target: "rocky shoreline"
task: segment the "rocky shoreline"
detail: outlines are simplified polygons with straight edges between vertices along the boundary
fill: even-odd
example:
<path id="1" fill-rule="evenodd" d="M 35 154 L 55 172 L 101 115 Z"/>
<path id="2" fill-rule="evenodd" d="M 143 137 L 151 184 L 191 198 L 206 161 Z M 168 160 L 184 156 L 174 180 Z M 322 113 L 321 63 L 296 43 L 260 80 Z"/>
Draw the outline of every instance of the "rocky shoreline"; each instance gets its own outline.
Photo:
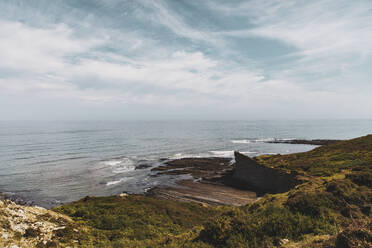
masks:
<path id="1" fill-rule="evenodd" d="M 164 175 L 174 175 L 179 176 L 186 175 L 192 178 L 187 180 L 181 178 L 176 184 L 176 186 L 156 186 L 143 193 L 144 195 L 161 199 L 169 199 L 187 202 L 195 202 L 212 205 L 232 205 L 237 206 L 244 205 L 256 200 L 258 196 L 263 195 L 266 191 L 270 193 L 270 190 L 260 189 L 251 184 L 244 182 L 239 179 L 239 173 L 235 172 L 235 176 L 233 175 L 236 168 L 236 164 L 232 158 L 210 157 L 191 157 L 172 160 L 165 162 L 164 165 L 151 169 L 152 177 L 158 177 Z M 312 144 L 316 145 L 323 144 L 328 144 L 336 142 L 336 140 L 318 140 L 285 140 L 267 141 L 271 143 Z M 30 206 L 37 205 L 33 202 L 29 201 L 10 195 L 1 194 L 0 199 L 5 198 L 20 205 Z M 239 158 L 248 159 L 250 157 L 238 153 Z M 235 157 L 238 155 L 235 152 Z"/>
<path id="2" fill-rule="evenodd" d="M 261 196 L 267 193 L 273 194 L 286 192 L 303 182 L 300 176 L 295 173 L 289 173 L 285 171 L 264 166 L 254 159 L 235 151 L 234 155 L 235 161 L 228 158 L 186 158 L 170 161 L 163 166 L 152 169 L 153 172 L 157 173 L 152 176 L 169 175 L 190 175 L 193 179 L 178 181 L 176 187 L 155 187 L 149 190 L 146 195 L 156 198 L 189 202 L 195 202 L 212 205 L 228 205 L 239 206 L 248 204 L 256 200 Z"/>
<path id="3" fill-rule="evenodd" d="M 333 145 L 318 147 L 308 152 L 282 155 L 263 155 L 252 158 L 236 152 L 234 164 L 229 158 L 185 158 L 166 162 L 163 166 L 152 169 L 154 177 L 165 175 L 189 175 L 192 179 L 179 181 L 176 187 L 154 187 L 144 195 L 121 194 L 107 197 L 85 197 L 78 201 L 65 204 L 50 210 L 38 207 L 24 206 L 14 203 L 0 193 L 0 246 L 9 248 L 24 247 L 208 247 L 267 247 L 307 247 L 370 247 L 372 243 L 371 223 L 371 196 L 372 134 Z"/>
<path id="4" fill-rule="evenodd" d="M 152 177 L 157 177 L 163 175 L 187 175 L 193 178 L 188 180 L 180 179 L 176 184 L 178 185 L 172 187 L 166 186 L 157 186 L 148 190 L 144 195 L 163 199 L 173 199 L 183 201 L 197 202 L 214 205 L 243 205 L 253 201 L 257 198 L 256 192 L 259 196 L 265 193 L 265 190 L 262 191 L 253 185 L 242 181 L 237 177 L 232 179 L 233 171 L 236 165 L 231 158 L 211 157 L 192 157 L 177 159 L 165 162 L 164 165 L 151 169 Z M 303 144 L 320 146 L 333 144 L 342 140 L 320 139 L 307 140 L 303 139 L 297 139 L 285 140 L 278 139 L 271 141 L 264 141 L 270 143 Z M 1 194 L 0 199 L 5 198 L 18 204 L 27 206 L 38 205 L 33 202 L 14 196 Z M 228 200 L 225 195 L 229 194 L 235 196 Z"/>
<path id="5" fill-rule="evenodd" d="M 249 191 L 236 188 L 226 184 L 226 177 L 229 177 L 235 167 L 230 158 L 223 158 L 211 157 L 209 158 L 184 158 L 170 161 L 159 167 L 158 167 L 151 170 L 156 173 L 152 176 L 169 175 L 190 175 L 193 179 L 178 181 L 176 187 L 155 187 L 149 190 L 146 195 L 152 197 L 161 199 L 174 200 L 185 202 L 194 202 L 211 205 L 231 205 L 238 206 L 247 204 L 257 199 L 256 193 Z"/>
<path id="6" fill-rule="evenodd" d="M 266 143 L 275 143 L 294 144 L 298 144 L 311 145 L 315 145 L 319 146 L 324 145 L 328 145 L 333 144 L 344 140 L 323 139 L 314 139 L 310 140 L 302 139 L 291 139 L 287 140 L 281 139 L 275 139 L 277 140 L 270 141 L 266 141 Z"/>
<path id="7" fill-rule="evenodd" d="M 236 188 L 240 190 L 248 190 L 256 192 L 254 188 L 248 188 L 239 186 L 236 182 L 231 182 L 230 177 L 235 165 L 231 162 L 232 158 L 210 157 L 190 157 L 186 158 L 176 159 L 168 161 L 164 158 L 164 165 L 151 169 L 152 177 L 157 177 L 163 175 L 171 175 L 175 176 L 180 175 L 184 175 L 191 176 L 193 183 L 187 182 L 187 188 L 194 187 L 199 188 L 208 185 L 207 188 L 211 185 L 217 185 L 216 187 L 229 187 Z M 319 146 L 333 144 L 342 140 L 324 139 L 314 139 L 310 140 L 302 139 L 292 139 L 288 140 L 284 139 L 278 139 L 274 140 L 263 141 L 267 143 L 305 144 Z M 1 196 L 20 205 L 31 206 L 38 205 L 38 203 L 15 194 L 10 194 L 6 193 Z M 180 178 L 176 187 L 164 187 L 158 186 L 153 189 L 149 189 L 148 192 L 154 195 L 153 192 L 159 192 L 161 190 L 173 188 L 177 190 L 181 188 L 185 188 L 185 183 L 183 178 Z M 137 167 L 136 170 L 151 167 L 149 164 L 144 164 Z M 50 204 L 50 206 L 43 206 L 47 208 L 54 207 L 60 205 Z M 148 195 L 145 191 L 144 195 Z"/>

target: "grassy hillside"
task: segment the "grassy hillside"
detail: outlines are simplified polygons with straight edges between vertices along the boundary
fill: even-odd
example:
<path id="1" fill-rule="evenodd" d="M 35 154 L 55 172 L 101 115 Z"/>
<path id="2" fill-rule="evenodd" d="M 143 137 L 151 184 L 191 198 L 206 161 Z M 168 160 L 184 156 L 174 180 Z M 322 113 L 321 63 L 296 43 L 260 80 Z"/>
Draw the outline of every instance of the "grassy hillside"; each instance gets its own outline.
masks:
<path id="1" fill-rule="evenodd" d="M 64 228 L 55 231 L 53 241 L 46 244 L 40 243 L 38 247 L 70 246 L 75 247 L 337 247 L 372 247 L 371 221 L 372 191 L 371 187 L 372 177 L 371 169 L 372 161 L 372 135 L 320 147 L 308 152 L 286 155 L 261 156 L 255 159 L 266 166 L 297 172 L 303 179 L 303 183 L 286 193 L 270 195 L 266 195 L 254 203 L 240 207 L 213 207 L 196 204 L 162 200 L 137 195 L 105 197 L 87 197 L 79 201 L 56 208 L 54 211 L 67 215 L 74 220 Z"/>
<path id="2" fill-rule="evenodd" d="M 255 159 L 267 166 L 285 170 L 295 171 L 303 177 L 304 183 L 286 193 L 273 195 L 266 195 L 258 202 L 223 213 L 217 220 L 205 224 L 200 236 L 201 240 L 218 247 L 269 247 L 273 246 L 294 247 L 336 247 L 360 247 L 351 242 L 360 242 L 361 247 L 369 247 L 372 243 L 371 222 L 371 214 L 372 192 L 371 186 L 372 178 L 372 135 L 321 147 L 308 152 L 286 155 L 262 156 Z M 349 231 L 349 235 L 343 235 Z"/>
<path id="3" fill-rule="evenodd" d="M 82 233 L 78 234 L 73 231 L 73 226 L 65 230 L 59 242 L 66 245 L 70 244 L 71 237 L 79 242 L 79 246 L 86 247 L 158 247 L 171 246 L 178 247 L 182 244 L 197 237 L 199 234 L 203 224 L 215 218 L 223 212 L 222 208 L 214 208 L 192 203 L 185 203 L 155 199 L 150 197 L 135 195 L 129 195 L 125 196 L 99 197 L 87 197 L 79 201 L 56 208 L 55 211 L 68 215 L 75 220 L 75 227 L 85 231 Z"/>
<path id="4" fill-rule="evenodd" d="M 365 171 L 371 171 L 372 165 L 372 135 L 366 136 L 350 140 L 337 142 L 337 143 L 319 147 L 307 152 L 284 155 L 266 155 L 258 157 L 257 160 L 261 163 L 267 166 L 290 170 L 294 170 L 298 172 L 305 172 L 310 175 L 317 176 L 329 176 L 344 171 L 342 170 Z"/>

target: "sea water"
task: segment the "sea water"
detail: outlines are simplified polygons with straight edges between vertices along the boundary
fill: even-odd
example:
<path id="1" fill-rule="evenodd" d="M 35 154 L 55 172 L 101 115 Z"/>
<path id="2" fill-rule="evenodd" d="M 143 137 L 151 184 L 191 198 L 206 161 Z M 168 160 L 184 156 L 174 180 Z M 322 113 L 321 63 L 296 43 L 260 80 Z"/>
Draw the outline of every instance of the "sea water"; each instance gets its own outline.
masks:
<path id="1" fill-rule="evenodd" d="M 142 193 L 154 186 L 173 184 L 180 176 L 164 176 L 154 177 L 151 169 L 161 165 L 168 160 L 189 157 L 224 157 L 233 158 L 233 151 L 237 150 L 250 156 L 256 156 L 262 154 L 282 154 L 307 151 L 316 147 L 311 145 L 275 144 L 266 142 L 277 139 L 348 139 L 372 133 L 372 120 L 294 120 L 230 121 L 180 121 L 130 121 L 114 122 L 110 121 L 70 122 L 4 121 L 0 123 L 0 191 L 38 205 L 49 207 L 79 199 L 87 195 L 101 196 L 116 194 L 123 192 Z"/>

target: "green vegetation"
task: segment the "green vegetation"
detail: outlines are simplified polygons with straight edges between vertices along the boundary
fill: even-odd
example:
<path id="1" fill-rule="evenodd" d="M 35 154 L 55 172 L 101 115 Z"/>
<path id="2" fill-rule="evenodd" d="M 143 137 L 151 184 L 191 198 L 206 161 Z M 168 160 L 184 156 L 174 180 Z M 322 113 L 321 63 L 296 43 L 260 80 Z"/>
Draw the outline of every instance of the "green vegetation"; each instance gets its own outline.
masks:
<path id="1" fill-rule="evenodd" d="M 299 243 L 309 235 L 333 235 L 342 230 L 354 222 L 361 223 L 367 220 L 370 222 L 370 212 L 372 197 L 372 190 L 368 187 L 356 185 L 347 179 L 341 180 L 337 179 L 317 184 L 313 184 L 309 183 L 301 186 L 285 194 L 267 195 L 261 200 L 250 205 L 238 208 L 223 214 L 216 220 L 205 224 L 200 236 L 202 240 L 217 247 L 245 247 L 248 243 L 249 247 L 278 246 L 283 239 L 288 239 Z M 296 247 L 302 247 L 298 243 Z"/>
<path id="2" fill-rule="evenodd" d="M 371 221 L 371 214 L 372 192 L 371 186 L 372 178 L 371 172 L 372 160 L 372 135 L 320 147 L 308 152 L 285 155 L 263 156 L 256 158 L 258 162 L 267 166 L 288 171 L 296 171 L 304 183 L 284 194 L 266 195 L 259 201 L 250 205 L 238 208 L 229 213 L 223 213 L 217 220 L 205 224 L 200 236 L 201 240 L 218 247 L 269 247 L 283 245 L 282 241 L 288 239 L 298 247 L 322 247 L 322 245 L 329 247 L 335 247 L 336 235 L 338 243 L 343 234 L 338 234 L 349 226 L 356 223 L 361 226 L 370 225 Z M 371 232 L 364 232 L 362 239 L 371 239 Z M 313 237 L 327 237 L 320 242 Z M 313 241 L 319 245 L 309 243 L 309 235 Z M 344 245 L 339 247 L 349 247 Z"/>
<path id="3" fill-rule="evenodd" d="M 262 247 L 263 244 L 270 245 L 279 245 L 281 238 L 298 239 L 305 234 L 321 234 L 334 233 L 336 228 L 332 224 L 332 217 L 327 214 L 314 218 L 308 215 L 292 212 L 288 208 L 272 204 L 254 205 L 247 208 L 243 208 L 243 211 L 239 210 L 232 211 L 224 214 L 215 221 L 205 225 L 205 229 L 201 233 L 200 238 L 205 241 L 219 247 L 244 247 L 248 245 L 251 247 Z"/>
<path id="4" fill-rule="evenodd" d="M 86 197 L 79 201 L 56 208 L 55 211 L 68 215 L 74 219 L 77 226 L 58 230 L 57 234 L 60 242 L 67 244 L 72 240 L 78 240 L 80 246 L 91 247 L 162 247 L 167 245 L 171 245 L 175 247 L 189 239 L 197 237 L 203 223 L 216 217 L 222 211 L 218 208 L 205 207 L 199 204 L 160 200 L 149 197 L 134 195 L 129 195 L 124 197 L 117 196 L 107 197 Z M 72 229 L 83 229 L 83 233 L 78 234 Z"/>
<path id="5" fill-rule="evenodd" d="M 276 247 L 360 247 L 368 247 L 372 245 L 371 221 L 372 191 L 371 186 L 372 180 L 372 135 L 316 148 L 309 152 L 286 155 L 261 156 L 255 159 L 266 166 L 297 172 L 303 183 L 286 193 L 265 196 L 253 203 L 242 207 L 207 207 L 197 204 L 159 200 L 144 196 L 108 197 L 87 197 L 77 202 L 56 208 L 55 211 L 68 215 L 75 220 L 70 226 L 56 231 L 57 241 L 63 246 L 71 245 L 71 240 L 75 240 L 80 247 Z M 27 235 L 34 235 L 31 231 Z"/>
<path id="6" fill-rule="evenodd" d="M 372 166 L 372 135 L 368 135 L 360 138 L 339 142 L 325 146 L 318 147 L 308 152 L 284 155 L 267 155 L 258 157 L 257 160 L 264 165 L 281 169 L 293 170 L 299 172 L 305 172 L 310 175 L 317 176 L 330 176 L 343 171 L 344 170 L 360 170 L 364 172 L 371 172 Z"/>

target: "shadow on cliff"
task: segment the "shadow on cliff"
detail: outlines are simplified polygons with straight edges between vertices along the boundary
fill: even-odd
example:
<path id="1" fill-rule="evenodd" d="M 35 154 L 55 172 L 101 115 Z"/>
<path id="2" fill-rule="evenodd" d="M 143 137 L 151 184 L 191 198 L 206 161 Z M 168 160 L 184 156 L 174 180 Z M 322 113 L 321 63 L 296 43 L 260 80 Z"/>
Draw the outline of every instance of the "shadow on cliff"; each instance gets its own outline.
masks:
<path id="1" fill-rule="evenodd" d="M 261 196 L 267 193 L 273 194 L 286 192 L 295 187 L 300 181 L 296 179 L 296 173 L 286 173 L 273 168 L 270 168 L 262 165 L 253 159 L 236 151 L 234 152 L 235 160 L 235 167 L 233 171 L 226 175 L 222 179 L 225 184 L 236 188 L 253 191 L 257 193 L 258 196 Z"/>

